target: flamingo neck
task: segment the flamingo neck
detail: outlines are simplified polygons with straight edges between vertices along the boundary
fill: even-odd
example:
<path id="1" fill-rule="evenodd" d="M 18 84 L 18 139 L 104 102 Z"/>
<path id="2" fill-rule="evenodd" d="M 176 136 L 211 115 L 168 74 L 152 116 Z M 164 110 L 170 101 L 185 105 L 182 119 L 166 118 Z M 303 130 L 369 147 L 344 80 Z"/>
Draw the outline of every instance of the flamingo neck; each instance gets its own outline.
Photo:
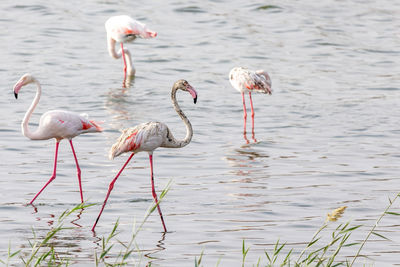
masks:
<path id="1" fill-rule="evenodd" d="M 186 137 L 182 140 L 177 140 L 171 135 L 170 137 L 171 141 L 169 141 L 166 147 L 176 148 L 180 148 L 185 146 L 190 143 L 191 140 L 193 135 L 193 131 L 192 126 L 190 122 L 181 109 L 177 101 L 176 96 L 177 88 L 173 86 L 171 93 L 171 99 L 175 110 L 181 118 L 184 123 L 186 127 Z"/>
<path id="2" fill-rule="evenodd" d="M 30 139 L 40 139 L 39 135 L 37 131 L 33 132 L 30 131 L 28 125 L 30 118 L 40 99 L 41 95 L 41 86 L 38 80 L 34 79 L 33 82 L 36 84 L 37 88 L 36 94 L 32 103 L 25 115 L 21 124 L 22 131 L 23 135 Z"/>
<path id="3" fill-rule="evenodd" d="M 123 44 L 121 41 L 121 49 L 117 52 L 115 48 L 116 44 L 116 42 L 112 37 L 108 35 L 107 38 L 108 50 L 109 54 L 112 58 L 117 59 L 121 58 L 124 53 L 124 63 L 125 61 L 126 63 L 126 65 L 127 69 L 126 69 L 128 77 L 129 76 L 133 76 L 135 72 L 135 70 L 132 62 L 131 55 L 129 51 L 129 50 L 123 48 Z M 124 52 L 123 54 L 122 51 Z"/>

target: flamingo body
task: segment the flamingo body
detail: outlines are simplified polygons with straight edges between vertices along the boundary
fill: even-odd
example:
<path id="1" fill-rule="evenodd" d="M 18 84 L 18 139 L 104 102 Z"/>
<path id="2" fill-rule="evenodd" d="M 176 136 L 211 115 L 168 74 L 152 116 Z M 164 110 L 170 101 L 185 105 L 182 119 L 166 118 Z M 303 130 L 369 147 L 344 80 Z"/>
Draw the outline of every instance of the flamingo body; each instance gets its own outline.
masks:
<path id="1" fill-rule="evenodd" d="M 116 142 L 112 147 L 109 154 L 109 158 L 113 159 L 123 153 L 130 152 L 139 153 L 137 152 L 145 151 L 149 152 L 154 151 L 157 147 L 162 147 L 164 142 L 168 137 L 169 130 L 167 126 L 163 123 L 157 122 L 146 122 L 138 125 L 124 130 L 121 135 Z"/>
<path id="2" fill-rule="evenodd" d="M 176 99 L 176 94 L 177 90 L 181 90 L 189 92 L 193 98 L 195 104 L 197 100 L 197 93 L 191 85 L 186 80 L 178 80 L 174 85 L 172 89 L 171 96 L 174 108 L 183 121 L 186 127 L 186 137 L 182 140 L 175 139 L 168 127 L 164 123 L 158 122 L 153 122 L 143 123 L 133 127 L 123 130 L 122 133 L 115 144 L 111 148 L 109 154 L 110 160 L 126 152 L 133 152 L 123 166 L 109 185 L 109 188 L 105 199 L 99 214 L 92 228 L 93 232 L 99 220 L 116 181 L 133 156 L 135 154 L 142 151 L 148 152 L 150 161 L 151 176 L 152 194 L 158 210 L 165 233 L 167 231 L 157 197 L 154 185 L 153 166 L 153 151 L 159 147 L 174 148 L 180 148 L 185 146 L 190 143 L 193 133 L 192 127 L 189 121 L 179 106 Z"/>
<path id="3" fill-rule="evenodd" d="M 45 140 L 55 138 L 56 140 L 56 144 L 54 166 L 52 175 L 48 181 L 30 202 L 31 205 L 40 194 L 47 186 L 51 182 L 55 179 L 59 144 L 62 139 L 68 139 L 70 144 L 73 155 L 76 163 L 79 186 L 80 191 L 81 201 L 83 204 L 83 196 L 81 182 L 81 172 L 72 141 L 72 138 L 84 133 L 97 132 L 101 132 L 102 130 L 96 122 L 89 120 L 85 114 L 80 115 L 72 112 L 61 110 L 53 110 L 45 113 L 40 117 L 39 125 L 35 131 L 30 131 L 28 126 L 30 118 L 40 99 L 41 95 L 41 86 L 38 80 L 29 74 L 25 74 L 20 79 L 13 87 L 15 98 L 18 98 L 18 94 L 22 87 L 31 83 L 35 83 L 37 87 L 36 95 L 30 107 L 26 113 L 21 124 L 22 131 L 23 135 L 32 140 Z"/>
<path id="4" fill-rule="evenodd" d="M 54 138 L 58 140 L 67 139 L 71 139 L 81 134 L 95 132 L 99 132 L 103 130 L 98 126 L 96 122 L 90 120 L 83 114 L 78 114 L 73 112 L 61 110 L 52 110 L 43 114 L 40 119 L 39 126 L 34 133 L 35 138 L 30 138 L 33 140 L 45 140 L 49 139 Z"/>
<path id="5" fill-rule="evenodd" d="M 263 70 L 252 71 L 246 68 L 240 67 L 235 67 L 230 71 L 229 75 L 229 79 L 232 86 L 242 94 L 243 110 L 243 117 L 244 121 L 243 136 L 247 143 L 250 143 L 246 136 L 246 124 L 247 116 L 245 100 L 245 93 L 248 93 L 250 101 L 251 106 L 252 128 L 252 137 L 255 142 L 258 141 L 255 139 L 254 122 L 255 113 L 254 111 L 252 99 L 252 92 L 257 92 L 267 94 L 272 94 L 271 84 L 271 80 L 267 72 Z"/>
<path id="6" fill-rule="evenodd" d="M 271 80 L 267 72 L 263 70 L 252 71 L 246 68 L 240 67 L 236 67 L 231 70 L 229 74 L 229 79 L 233 87 L 237 90 L 242 93 L 247 92 L 257 92 L 267 94 L 272 94 L 271 85 Z"/>

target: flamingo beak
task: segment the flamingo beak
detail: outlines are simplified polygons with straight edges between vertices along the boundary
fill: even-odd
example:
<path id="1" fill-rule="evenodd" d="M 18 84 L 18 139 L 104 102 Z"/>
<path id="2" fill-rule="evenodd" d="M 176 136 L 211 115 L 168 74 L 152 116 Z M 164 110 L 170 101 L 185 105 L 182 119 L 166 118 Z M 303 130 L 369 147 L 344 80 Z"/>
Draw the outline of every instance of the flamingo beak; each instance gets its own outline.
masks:
<path id="1" fill-rule="evenodd" d="M 157 32 L 151 32 L 150 35 L 152 38 L 156 37 L 157 36 Z"/>
<path id="2" fill-rule="evenodd" d="M 186 88 L 191 95 L 194 101 L 194 104 L 196 104 L 197 100 L 197 93 L 194 88 L 190 85 L 188 84 Z"/>
<path id="3" fill-rule="evenodd" d="M 15 98 L 18 99 L 18 93 L 21 88 L 24 84 L 24 81 L 21 81 L 17 82 L 14 86 L 13 90 Z"/>
<path id="4" fill-rule="evenodd" d="M 147 29 L 139 35 L 143 38 L 153 38 L 157 36 L 157 32 Z"/>

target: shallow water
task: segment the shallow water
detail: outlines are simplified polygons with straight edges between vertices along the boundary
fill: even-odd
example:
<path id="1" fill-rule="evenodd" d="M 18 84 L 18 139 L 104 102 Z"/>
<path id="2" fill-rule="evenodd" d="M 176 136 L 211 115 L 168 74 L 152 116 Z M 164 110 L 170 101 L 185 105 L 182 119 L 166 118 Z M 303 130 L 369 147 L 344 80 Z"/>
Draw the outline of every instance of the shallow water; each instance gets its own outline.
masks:
<path id="1" fill-rule="evenodd" d="M 326 1 L 271 1 L 188 1 L 88 1 L 80 5 L 64 2 L 55 3 L 5 0 L 0 4 L 3 14 L 0 23 L 3 40 L 0 44 L 0 84 L 2 89 L 0 127 L 1 162 L 0 231 L 0 254 L 4 260 L 10 242 L 12 247 L 27 252 L 33 228 L 42 237 L 63 212 L 80 203 L 75 166 L 68 142 L 61 142 L 57 178 L 37 199 L 35 207 L 25 206 L 51 175 L 55 141 L 30 141 L 20 133 L 20 122 L 34 95 L 34 86 L 22 88 L 18 101 L 13 98 L 12 87 L 22 74 L 29 71 L 42 82 L 43 94 L 31 125 L 35 127 L 41 113 L 51 109 L 66 109 L 90 114 L 91 119 L 103 121 L 104 133 L 83 135 L 73 139 L 82 170 L 84 198 L 97 206 L 87 208 L 80 216 L 72 215 L 67 226 L 74 227 L 57 235 L 55 245 L 70 257 L 74 265 L 93 266 L 93 250 L 100 247 L 99 238 L 109 233 L 115 221 L 120 218 L 119 239 L 128 241 L 134 218 L 139 223 L 152 201 L 147 153 L 137 154 L 117 182 L 94 236 L 90 231 L 111 180 L 129 155 L 120 156 L 113 161 L 107 159 L 108 150 L 119 135 L 119 130 L 150 120 L 165 122 L 179 139 L 184 137 L 185 129 L 172 107 L 169 97 L 172 83 L 179 78 L 187 79 L 200 95 L 195 106 L 188 95 L 180 93 L 178 98 L 194 129 L 193 141 L 183 149 L 158 149 L 154 154 L 156 185 L 159 192 L 172 180 L 172 186 L 161 206 L 169 232 L 163 236 L 158 213 L 152 214 L 135 241 L 143 252 L 142 265 L 152 261 L 152 266 L 190 266 L 203 250 L 205 266 L 238 266 L 242 260 L 241 248 L 243 238 L 251 249 L 245 262 L 255 264 L 260 256 L 265 263 L 264 249 L 271 250 L 278 239 L 300 252 L 316 230 L 323 224 L 327 212 L 344 205 L 348 207 L 340 221 L 365 225 L 351 236 L 353 241 L 361 241 L 392 198 L 398 193 L 399 167 L 400 27 L 400 3 L 391 1 Z M 126 45 L 133 54 L 137 75 L 130 88 L 122 88 L 122 61 L 109 58 L 106 48 L 104 22 L 110 15 L 127 13 L 146 23 L 159 34 L 157 38 Z M 272 78 L 273 96 L 253 95 L 256 116 L 255 143 L 248 134 L 250 145 L 243 139 L 241 95 L 230 86 L 227 76 L 233 66 L 247 66 L 252 69 L 266 69 Z M 358 263 L 374 263 L 378 266 L 396 266 L 400 257 L 398 216 L 385 216 L 379 228 L 379 233 L 390 237 L 392 241 L 384 241 L 376 237 L 364 247 L 363 253 L 371 259 L 359 259 Z M 343 252 L 342 257 L 355 255 L 355 247 Z"/>

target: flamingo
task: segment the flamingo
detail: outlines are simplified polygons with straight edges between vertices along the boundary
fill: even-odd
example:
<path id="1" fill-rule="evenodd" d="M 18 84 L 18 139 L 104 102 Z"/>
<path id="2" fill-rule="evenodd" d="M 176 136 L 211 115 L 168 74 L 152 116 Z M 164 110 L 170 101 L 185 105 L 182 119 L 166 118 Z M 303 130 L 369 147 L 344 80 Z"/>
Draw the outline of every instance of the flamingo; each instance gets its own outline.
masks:
<path id="1" fill-rule="evenodd" d="M 230 71 L 229 75 L 229 79 L 232 86 L 241 93 L 242 97 L 243 104 L 244 120 L 244 127 L 243 134 L 245 139 L 248 144 L 249 142 L 246 136 L 246 123 L 247 115 L 245 101 L 245 92 L 248 92 L 250 100 L 251 107 L 252 127 L 252 139 L 256 142 L 254 130 L 254 117 L 255 115 L 253 107 L 252 97 L 251 92 L 258 92 L 266 94 L 272 94 L 271 84 L 271 80 L 267 72 L 263 70 L 252 71 L 246 68 L 240 67 L 235 67 Z"/>
<path id="2" fill-rule="evenodd" d="M 164 231 L 167 232 L 163 217 L 157 198 L 157 196 L 154 185 L 153 166 L 153 152 L 157 147 L 174 148 L 181 148 L 189 144 L 193 135 L 192 125 L 180 108 L 176 99 L 176 93 L 179 89 L 190 93 L 193 98 L 195 104 L 197 101 L 197 93 L 193 87 L 185 80 L 182 79 L 175 82 L 172 88 L 171 97 L 174 108 L 183 121 L 186 127 L 186 137 L 182 140 L 175 139 L 170 130 L 164 123 L 158 122 L 151 122 L 143 123 L 133 127 L 125 129 L 117 141 L 111 148 L 109 154 L 109 158 L 113 159 L 123 153 L 132 152 L 130 156 L 112 181 L 109 185 L 108 191 L 100 212 L 92 228 L 92 232 L 95 229 L 109 197 L 110 193 L 113 188 L 116 181 L 124 169 L 135 154 L 142 151 L 148 152 L 149 156 L 151 177 L 152 195 L 156 204 L 160 216 Z"/>
<path id="3" fill-rule="evenodd" d="M 126 81 L 127 73 L 129 77 L 133 77 L 135 73 L 135 70 L 132 63 L 131 56 L 129 51 L 123 47 L 123 43 L 132 42 L 138 37 L 146 38 L 153 38 L 157 36 L 157 32 L 152 31 L 148 29 L 146 25 L 126 15 L 111 16 L 105 23 L 106 33 L 107 31 L 107 36 L 108 52 L 112 58 L 117 59 L 122 56 L 124 64 L 124 82 Z M 121 49 L 117 53 L 115 47 L 116 42 L 120 42 Z"/>
<path id="4" fill-rule="evenodd" d="M 101 132 L 102 128 L 95 122 L 88 119 L 84 114 L 80 115 L 72 112 L 61 110 L 52 110 L 45 113 L 41 116 L 38 128 L 35 131 L 31 132 L 28 126 L 29 120 L 41 97 L 41 85 L 37 79 L 30 74 L 27 73 L 20 78 L 18 82 L 14 85 L 13 90 L 16 100 L 18 97 L 18 93 L 22 87 L 31 83 L 35 83 L 37 88 L 36 95 L 30 107 L 26 113 L 21 124 L 22 132 L 23 135 L 32 140 L 45 140 L 55 138 L 56 142 L 53 173 L 48 181 L 29 203 L 31 205 L 40 194 L 56 177 L 56 169 L 59 144 L 62 139 L 68 139 L 70 144 L 77 168 L 77 174 L 78 178 L 81 201 L 83 204 L 83 197 L 81 181 L 81 171 L 72 141 L 74 137 L 84 133 Z"/>

